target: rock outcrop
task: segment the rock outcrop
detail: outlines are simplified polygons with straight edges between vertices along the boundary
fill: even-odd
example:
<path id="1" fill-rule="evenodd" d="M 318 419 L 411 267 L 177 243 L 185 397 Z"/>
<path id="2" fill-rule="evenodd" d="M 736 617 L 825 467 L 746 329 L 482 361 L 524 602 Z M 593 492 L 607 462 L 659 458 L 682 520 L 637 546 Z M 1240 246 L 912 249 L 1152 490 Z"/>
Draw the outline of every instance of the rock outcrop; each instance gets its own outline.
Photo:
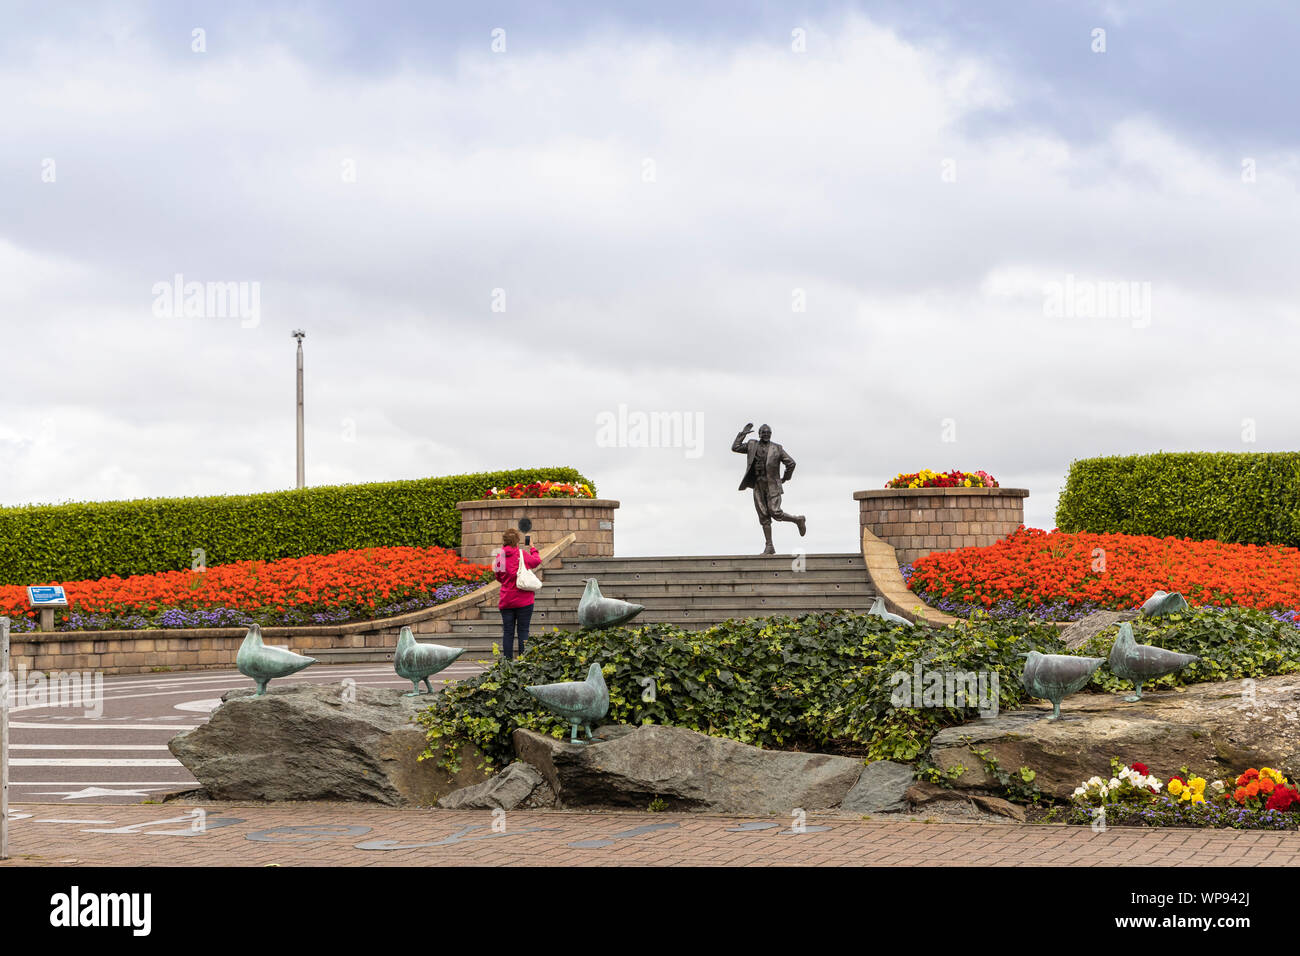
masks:
<path id="1" fill-rule="evenodd" d="M 1077 621 L 1070 624 L 1061 631 L 1060 638 L 1068 650 L 1076 650 L 1084 645 L 1089 639 L 1107 628 L 1122 622 L 1136 619 L 1139 615 L 1138 610 L 1113 611 L 1109 610 L 1100 610 L 1091 613 Z"/>
<path id="2" fill-rule="evenodd" d="M 916 780 L 913 767 L 885 760 L 869 763 L 842 802 L 842 810 L 865 814 L 906 811 L 907 807 L 904 797 Z"/>
<path id="3" fill-rule="evenodd" d="M 677 727 L 649 725 L 638 727 L 606 727 L 599 730 L 592 744 L 576 746 L 526 729 L 515 730 L 513 743 L 520 759 L 534 767 L 550 784 L 559 808 L 622 807 L 645 809 L 657 798 L 670 809 L 750 814 L 789 813 L 795 809 L 822 810 L 839 806 L 864 770 L 860 759 L 822 754 L 767 750 Z"/>
<path id="4" fill-rule="evenodd" d="M 953 782 L 958 789 L 995 788 L 998 783 L 987 762 L 992 759 L 1000 770 L 1015 775 L 1024 766 L 1036 772 L 1034 782 L 1045 795 L 1066 799 L 1085 778 L 1109 775 L 1112 756 L 1127 764 L 1140 760 L 1164 780 L 1185 766 L 1196 772 L 1226 775 L 1263 764 L 1277 768 L 1294 780 L 1300 775 L 1300 674 L 1245 681 L 1200 684 L 1145 695 L 1141 701 L 1128 703 L 1118 694 L 1078 694 L 1067 699 L 1061 720 L 1048 722 L 1049 708 L 1012 712 L 944 729 L 932 739 L 931 760 L 944 770 L 961 766 L 965 770 Z"/>
<path id="5" fill-rule="evenodd" d="M 430 704 L 430 697 L 403 697 L 400 691 L 337 683 L 272 687 L 265 696 L 254 697 L 251 690 L 231 691 L 206 724 L 171 739 L 170 752 L 195 775 L 210 798 L 226 800 L 340 800 L 372 802 L 389 805 L 432 805 L 441 795 L 486 779 L 478 767 L 482 754 L 468 745 L 461 753 L 460 771 L 453 776 L 436 766 L 437 760 L 417 760 L 428 745 L 424 731 L 412 718 Z"/>
<path id="6" fill-rule="evenodd" d="M 498 773 L 482 783 L 454 791 L 440 798 L 437 805 L 443 809 L 500 809 L 505 810 L 543 808 L 554 806 L 555 798 L 548 783 L 536 769 L 523 761 L 514 761 Z"/>

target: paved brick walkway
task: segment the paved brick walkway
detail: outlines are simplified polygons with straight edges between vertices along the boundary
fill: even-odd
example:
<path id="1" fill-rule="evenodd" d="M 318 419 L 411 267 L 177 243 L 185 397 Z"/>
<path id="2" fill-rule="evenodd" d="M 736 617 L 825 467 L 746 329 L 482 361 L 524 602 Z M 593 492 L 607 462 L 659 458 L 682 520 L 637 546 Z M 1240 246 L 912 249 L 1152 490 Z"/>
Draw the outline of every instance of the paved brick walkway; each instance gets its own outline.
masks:
<path id="1" fill-rule="evenodd" d="M 333 804 L 301 804 L 290 807 L 202 804 L 207 830 L 194 833 L 193 805 L 70 805 L 62 803 L 16 805 L 10 837 L 10 865 L 378 865 L 724 865 L 728 866 L 979 865 L 1167 866 L 1208 865 L 1300 865 L 1300 833 L 1128 829 L 1114 828 L 1100 834 L 1083 827 L 867 821 L 810 815 L 803 833 L 792 832 L 789 819 L 622 812 L 515 811 L 495 818 L 485 811 L 398 810 Z"/>

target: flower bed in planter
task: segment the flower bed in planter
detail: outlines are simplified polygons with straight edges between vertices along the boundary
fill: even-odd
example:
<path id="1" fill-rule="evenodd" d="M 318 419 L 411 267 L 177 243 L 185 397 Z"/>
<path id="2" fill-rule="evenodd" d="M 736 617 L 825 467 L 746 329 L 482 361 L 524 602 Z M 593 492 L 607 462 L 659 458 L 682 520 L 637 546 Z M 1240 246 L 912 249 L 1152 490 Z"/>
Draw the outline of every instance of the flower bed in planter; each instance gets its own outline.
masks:
<path id="1" fill-rule="evenodd" d="M 531 483 L 521 483 L 500 488 L 493 488 L 483 495 L 484 500 L 551 498 L 578 498 L 593 499 L 594 495 L 590 487 L 583 483 L 574 484 L 561 482 L 543 481 Z"/>
<path id="2" fill-rule="evenodd" d="M 71 631 L 152 628 L 220 628 L 258 623 L 264 626 L 332 624 L 390 616 L 437 605 L 473 591 L 492 578 L 488 567 L 463 560 L 451 550 L 438 547 L 392 547 L 354 550 L 273 561 L 242 561 L 197 571 L 174 571 L 64 583 L 70 607 L 55 614 L 55 629 Z M 24 587 L 4 586 L 0 588 L 0 614 L 9 615 L 15 632 L 35 630 L 36 612 L 28 609 Z"/>
<path id="3" fill-rule="evenodd" d="M 886 483 L 886 488 L 902 488 L 999 487 L 998 482 L 990 475 L 984 471 L 964 472 L 957 470 L 941 473 L 924 469 L 917 473 L 900 474 Z"/>

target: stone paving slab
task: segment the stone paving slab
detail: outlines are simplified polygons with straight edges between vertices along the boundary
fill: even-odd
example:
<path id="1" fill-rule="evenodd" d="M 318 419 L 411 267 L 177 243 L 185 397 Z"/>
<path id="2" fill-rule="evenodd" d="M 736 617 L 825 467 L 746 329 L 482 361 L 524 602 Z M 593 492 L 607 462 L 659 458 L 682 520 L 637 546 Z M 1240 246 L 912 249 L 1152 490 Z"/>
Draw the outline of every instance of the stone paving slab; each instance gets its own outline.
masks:
<path id="1" fill-rule="evenodd" d="M 792 832 L 790 818 L 631 812 L 517 811 L 495 816 L 489 812 L 383 808 L 314 803 L 281 806 L 177 802 L 158 805 L 21 804 L 11 807 L 10 860 L 0 866 L 267 866 L 272 865 L 353 866 L 673 866 L 999 866 L 1038 865 L 1101 866 L 1287 866 L 1300 865 L 1300 833 L 1112 828 L 1099 834 L 1084 826 L 902 822 L 808 815 L 805 832 Z"/>

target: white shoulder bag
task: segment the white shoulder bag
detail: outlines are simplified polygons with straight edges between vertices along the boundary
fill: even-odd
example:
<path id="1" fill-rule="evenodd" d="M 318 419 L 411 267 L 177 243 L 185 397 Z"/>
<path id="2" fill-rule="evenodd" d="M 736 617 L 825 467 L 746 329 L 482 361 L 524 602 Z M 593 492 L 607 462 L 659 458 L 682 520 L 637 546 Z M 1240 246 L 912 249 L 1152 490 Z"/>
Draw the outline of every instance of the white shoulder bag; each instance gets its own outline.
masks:
<path id="1" fill-rule="evenodd" d="M 521 547 L 518 551 L 519 561 L 516 576 L 516 586 L 518 590 L 533 592 L 539 591 L 543 585 L 542 581 L 537 577 L 535 573 L 526 566 L 524 555 L 524 551 Z"/>

